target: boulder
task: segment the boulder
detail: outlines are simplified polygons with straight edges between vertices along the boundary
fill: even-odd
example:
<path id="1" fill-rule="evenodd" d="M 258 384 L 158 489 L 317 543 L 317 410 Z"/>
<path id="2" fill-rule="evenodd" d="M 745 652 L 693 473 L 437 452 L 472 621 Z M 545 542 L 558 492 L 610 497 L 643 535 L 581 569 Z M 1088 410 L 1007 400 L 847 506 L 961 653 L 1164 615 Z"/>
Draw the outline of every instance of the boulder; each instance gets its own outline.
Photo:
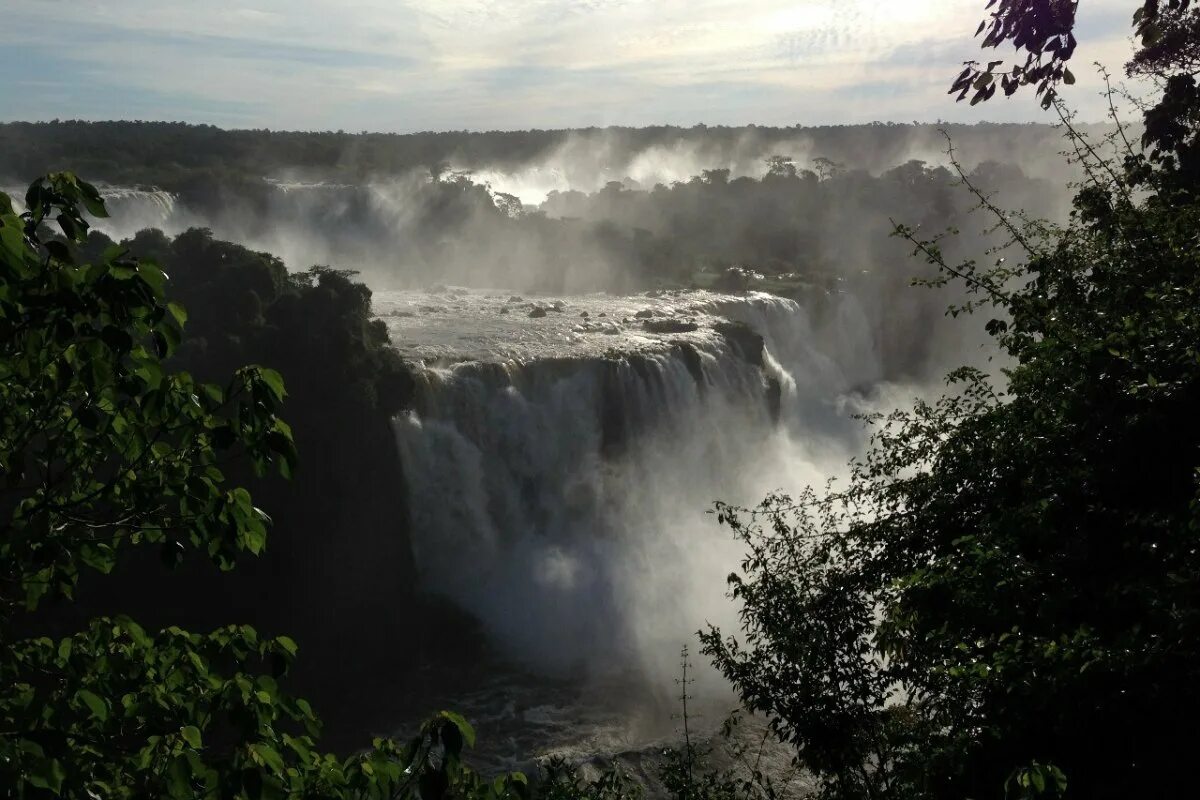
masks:
<path id="1" fill-rule="evenodd" d="M 695 322 L 675 319 L 648 319 L 643 322 L 644 329 L 652 333 L 667 334 L 691 332 L 697 330 L 699 326 Z"/>
<path id="2" fill-rule="evenodd" d="M 547 310 L 541 307 L 534 307 L 529 313 L 529 318 L 542 318 L 547 316 Z"/>
<path id="3" fill-rule="evenodd" d="M 764 342 L 762 337 L 747 325 L 741 322 L 722 321 L 713 326 L 715 331 L 722 335 L 740 354 L 744 360 L 761 368 L 763 364 L 763 356 Z"/>

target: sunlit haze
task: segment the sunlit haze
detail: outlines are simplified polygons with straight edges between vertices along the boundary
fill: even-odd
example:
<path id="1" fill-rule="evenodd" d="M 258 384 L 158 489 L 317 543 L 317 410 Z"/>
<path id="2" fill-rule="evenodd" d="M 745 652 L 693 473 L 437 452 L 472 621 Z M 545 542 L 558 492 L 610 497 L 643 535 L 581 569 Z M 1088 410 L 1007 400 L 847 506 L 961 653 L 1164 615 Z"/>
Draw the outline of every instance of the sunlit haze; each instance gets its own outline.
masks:
<path id="1" fill-rule="evenodd" d="M 808 124 L 889 120 L 1046 120 L 1030 93 L 980 108 L 947 102 L 946 89 L 962 60 L 986 57 L 969 38 L 983 11 L 978 0 L 805 0 L 801 2 L 710 0 L 405 0 L 261 2 L 156 0 L 89 3 L 4 1 L 0 41 L 0 119 L 175 119 L 234 127 L 399 131 L 458 129 L 476 130 L 659 124 Z M 1117 70 L 1129 55 L 1128 5 L 1110 0 L 1082 3 L 1077 60 L 1081 79 L 1069 98 L 1086 119 L 1102 117 L 1089 64 L 1098 60 Z"/>

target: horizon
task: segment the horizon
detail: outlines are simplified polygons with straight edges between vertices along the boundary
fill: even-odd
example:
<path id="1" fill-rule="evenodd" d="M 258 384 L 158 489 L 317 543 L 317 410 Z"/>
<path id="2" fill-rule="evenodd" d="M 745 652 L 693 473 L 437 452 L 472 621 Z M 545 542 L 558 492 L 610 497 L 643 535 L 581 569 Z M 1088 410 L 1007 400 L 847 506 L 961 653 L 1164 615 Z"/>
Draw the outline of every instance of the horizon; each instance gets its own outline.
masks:
<path id="1" fill-rule="evenodd" d="M 539 127 L 476 129 L 426 129 L 406 131 L 280 128 L 264 127 L 230 127 L 217 124 L 173 119 L 105 119 L 53 118 L 0 120 L 0 126 L 11 125 L 178 125 L 197 128 L 209 128 L 232 134 L 237 133 L 407 137 L 428 135 L 435 136 L 454 134 L 478 136 L 535 133 L 549 134 L 618 131 L 677 130 L 683 132 L 702 130 L 729 131 L 743 129 L 771 131 L 794 131 L 872 127 L 900 127 L 921 128 L 1005 126 L 1055 128 L 1062 124 L 1056 120 L 1005 120 L 983 119 L 968 121 L 943 120 L 875 120 L 846 123 L 826 123 L 762 124 L 753 122 L 721 124 L 696 123 L 692 125 L 668 124 L 622 125 L 618 124 L 544 128 Z M 1075 120 L 1076 127 L 1106 126 L 1111 122 L 1106 119 Z"/>
<path id="2" fill-rule="evenodd" d="M 975 0 L 908 0 L 880 8 L 865 0 L 806 0 L 797 3 L 663 0 L 652 7 L 606 0 L 453 2 L 414 0 L 398 5 L 362 0 L 349 11 L 329 0 L 305 0 L 297 4 L 220 2 L 201 8 L 180 2 L 129 1 L 118 6 L 75 7 L 60 3 L 32 5 L 5 2 L 7 25 L 0 33 L 1 121 L 177 121 L 231 130 L 352 131 L 403 134 L 462 131 L 572 130 L 613 127 L 813 127 L 911 121 L 935 116 L 944 124 L 1053 122 L 1029 92 L 975 107 L 954 101 L 946 93 L 963 61 L 1005 57 L 1007 52 L 983 51 L 968 37 L 983 14 Z M 1098 61 L 1117 74 L 1131 53 L 1128 10 L 1119 0 L 1097 0 L 1079 9 L 1080 65 Z M 1093 70 L 1079 69 L 1079 82 L 1063 94 L 1083 120 L 1106 117 Z"/>

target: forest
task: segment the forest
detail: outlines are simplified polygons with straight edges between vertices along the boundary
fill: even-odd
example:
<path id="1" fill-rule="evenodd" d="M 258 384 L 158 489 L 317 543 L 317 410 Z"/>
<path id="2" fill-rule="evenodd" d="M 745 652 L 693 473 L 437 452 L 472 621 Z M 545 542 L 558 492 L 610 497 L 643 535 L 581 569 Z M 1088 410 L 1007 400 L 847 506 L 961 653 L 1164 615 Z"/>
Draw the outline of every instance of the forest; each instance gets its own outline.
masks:
<path id="1" fill-rule="evenodd" d="M 1077 125 L 1064 101 L 1075 44 L 1075 5 L 999 0 L 984 10 L 983 47 L 1014 44 L 1026 59 L 1007 71 L 971 61 L 950 90 L 962 100 L 1032 92 L 1064 125 L 947 127 L 944 161 L 911 159 L 914 128 L 892 124 L 846 129 L 626 129 L 396 135 L 238 131 L 170 123 L 5 123 L 0 128 L 0 176 L 40 176 L 20 196 L 0 198 L 0 798 L 349 798 L 631 800 L 651 790 L 681 800 L 1187 797 L 1193 722 L 1200 709 L 1200 421 L 1200 248 L 1200 9 L 1188 0 L 1130 2 L 1137 51 L 1125 71 L 1154 87 L 1135 124 Z M 577 312 L 575 291 L 667 299 L 706 290 L 811 316 L 798 339 L 846 338 L 846 327 L 821 327 L 855 302 L 880 361 L 874 383 L 936 388 L 900 408 L 863 405 L 868 441 L 839 480 L 770 493 L 754 505 L 714 498 L 711 514 L 742 556 L 723 570 L 733 617 L 708 621 L 683 648 L 674 692 L 681 735 L 639 761 L 654 781 L 634 780 L 627 761 L 544 759 L 525 771 L 479 769 L 475 724 L 452 706 L 432 713 L 411 738 L 363 737 L 399 715 L 386 680 L 407 679 L 420 705 L 430 671 L 457 680 L 504 648 L 460 599 L 474 572 L 430 587 L 421 548 L 452 551 L 458 539 L 422 539 L 400 440 L 465 451 L 467 426 L 444 439 L 404 439 L 447 428 L 446 418 L 412 416 L 420 399 L 464 405 L 494 378 L 504 389 L 489 411 L 538 388 L 539 372 L 468 366 L 467 400 L 452 393 L 459 363 L 417 364 L 402 357 L 376 304 L 376 285 L 442 299 L 503 287 L 566 301 L 484 298 L 539 318 Z M 770 152 L 748 175 L 719 166 L 649 188 L 623 178 L 525 203 L 471 172 L 486 166 L 528 164 L 582 135 L 628 151 L 699 136 L 697 147 Z M 787 370 L 764 357 L 770 332 L 727 322 L 715 343 L 679 337 L 636 358 L 606 352 L 600 367 L 609 387 L 682 357 L 678 383 L 704 399 L 721 388 L 704 377 L 734 340 L 745 374 L 771 373 L 778 404 Z M 149 184 L 179 197 L 179 220 L 108 235 L 105 184 Z M 711 739 L 695 735 L 694 661 L 703 659 L 725 683 L 739 707 Z M 1048 172 L 1012 154 L 1047 136 L 1062 136 L 1071 168 Z M 528 556 L 499 580 L 535 584 L 547 574 L 571 584 L 564 542 L 546 574 Z M 337 184 L 338 202 L 312 205 L 271 183 L 284 177 Z M 772 771 L 737 732 L 757 723 L 788 769 Z M 383 175 L 406 185 L 401 214 L 364 189 Z M 529 471 L 505 489 L 545 516 Z M 278 257 L 260 246 L 272 234 L 299 244 Z M 800 134 L 813 144 L 804 155 L 773 147 Z M 893 166 L 855 161 L 855 152 L 891 152 Z M 549 358 L 549 374 L 568 375 L 580 359 Z M 522 469 L 538 455 L 506 428 L 517 450 Z M 449 552 L 452 571 L 489 555 Z M 658 311 L 622 321 L 649 331 Z M 857 402 L 874 396 L 857 386 L 838 387 Z M 465 491 L 449 511 L 473 508 Z"/>
<path id="2" fill-rule="evenodd" d="M 606 157 L 619 164 L 621 156 L 660 147 L 698 152 L 709 163 L 774 149 L 780 144 L 800 145 L 837 163 L 871 155 L 871 162 L 860 165 L 871 171 L 900 162 L 903 154 L 915 151 L 942 152 L 940 129 L 945 127 L 967 150 L 988 150 L 990 159 L 1020 164 L 1020 157 L 1057 144 L 1054 129 L 1044 124 L 997 124 L 957 125 L 880 123 L 866 126 L 796 126 L 792 128 L 698 126 L 693 128 L 663 127 L 471 132 L 444 131 L 408 134 L 226 130 L 212 126 L 162 122 L 98 122 L 59 120 L 44 123 L 0 122 L 0 178 L 44 173 L 66 160 L 98 182 L 154 185 L 195 198 L 224 185 L 237 186 L 245 181 L 288 174 L 308 180 L 355 183 L 377 176 L 449 167 L 469 170 L 485 165 L 512 167 L 537 162 L 553 151 L 569 146 L 582 151 L 603 151 Z M 1047 157 L 1039 164 L 1051 168 L 1056 160 Z"/>

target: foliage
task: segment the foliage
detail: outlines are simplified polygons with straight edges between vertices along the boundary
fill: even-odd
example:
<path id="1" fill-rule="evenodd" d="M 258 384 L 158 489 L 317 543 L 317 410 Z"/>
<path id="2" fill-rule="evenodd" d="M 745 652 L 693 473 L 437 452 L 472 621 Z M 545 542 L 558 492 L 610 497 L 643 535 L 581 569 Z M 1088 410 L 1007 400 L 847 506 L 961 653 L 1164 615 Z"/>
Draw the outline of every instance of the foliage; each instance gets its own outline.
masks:
<path id="1" fill-rule="evenodd" d="M 571 765 L 562 756 L 554 756 L 542 765 L 536 791 L 537 800 L 639 800 L 644 795 L 641 786 L 635 783 L 620 769 L 612 766 L 602 769 L 593 777 L 587 778 L 580 774 L 582 770 Z"/>
<path id="2" fill-rule="evenodd" d="M 985 33 L 980 46 L 993 49 L 1007 43 L 1026 54 L 1025 63 L 1016 65 L 1008 72 L 996 72 L 1003 60 L 989 62 L 985 69 L 978 68 L 977 62 L 971 61 L 957 79 L 950 92 L 960 101 L 970 95 L 972 105 L 991 98 L 1000 86 L 1007 95 L 1013 95 L 1022 85 L 1034 85 L 1045 109 L 1049 108 L 1057 96 L 1055 87 L 1060 83 L 1073 84 L 1076 80 L 1067 65 L 1075 53 L 1077 42 L 1074 34 L 1078 0 L 990 0 L 987 4 L 987 16 L 977 29 L 976 35 Z M 1187 14 L 1192 0 L 1142 0 L 1133 15 L 1133 25 L 1144 49 L 1154 48 L 1177 23 L 1178 18 Z"/>
<path id="3" fill-rule="evenodd" d="M 1122 148 L 1119 158 L 1105 157 L 1052 96 L 1073 48 L 1074 3 L 1002 2 L 994 5 L 987 47 L 1009 40 L 1032 55 L 1004 86 L 1033 81 L 1065 120 L 1071 148 L 1085 175 L 1069 226 L 1059 229 L 1003 212 L 953 164 L 1025 263 L 957 261 L 911 226 L 896 229 L 941 275 L 928 283 L 960 282 L 968 295 L 951 313 L 993 308 L 987 327 L 1007 365 L 994 375 L 963 368 L 949 375 L 950 394 L 871 421 L 876 427 L 869 453 L 853 465 L 847 487 L 772 496 L 751 511 L 718 504 L 716 514 L 746 545 L 749 553 L 729 584 L 741 607 L 742 639 L 703 631 L 703 649 L 734 684 L 750 709 L 767 713 L 777 737 L 796 746 L 796 761 L 823 778 L 823 797 L 940 798 L 1081 796 L 1091 798 L 1183 795 L 1192 781 L 1181 736 L 1199 711 L 1200 586 L 1200 428 L 1193 410 L 1200 397 L 1199 206 L 1197 202 L 1195 69 L 1188 2 L 1148 3 L 1135 19 L 1145 46 L 1129 69 L 1163 77 L 1163 97 L 1146 111 L 1145 151 L 1136 150 L 1120 126 L 1106 140 Z M 992 63 L 985 78 L 970 64 L 954 90 L 990 98 Z"/>
<path id="4" fill-rule="evenodd" d="M 399 176 L 416 169 L 442 176 L 454 169 L 510 169 L 547 159 L 567 146 L 580 153 L 603 147 L 606 152 L 631 155 L 655 147 L 721 153 L 721 163 L 744 147 L 757 154 L 798 136 L 812 141 L 814 150 L 836 161 L 851 162 L 869 153 L 888 154 L 884 162 L 858 165 L 874 171 L 895 161 L 895 154 L 905 152 L 910 141 L 937 136 L 935 127 L 884 123 L 773 128 L 764 126 L 667 126 L 586 128 L 581 130 L 467 131 L 423 132 L 409 134 L 235 130 L 177 122 L 56 120 L 44 123 L 0 123 L 0 178 L 38 174 L 67 165 L 79 173 L 114 183 L 157 186 L 180 194 L 190 207 L 202 210 L 217 208 L 235 196 L 253 206 L 269 189 L 262 179 L 288 174 L 337 183 L 357 183 L 382 176 Z M 952 132 L 964 144 L 974 141 L 981 147 L 993 139 L 1015 140 L 1019 148 L 1033 148 L 1053 135 L 1046 126 L 986 123 L 972 126 L 955 125 Z"/>
<path id="5" fill-rule="evenodd" d="M 381 492 L 378 487 L 401 485 L 403 478 L 391 433 L 391 419 L 410 400 L 411 375 L 371 311 L 371 292 L 343 271 L 320 268 L 289 274 L 279 258 L 214 238 L 208 230 L 192 229 L 172 238 L 157 231 L 143 231 L 117 245 L 94 229 L 79 249 L 79 258 L 93 259 L 115 246 L 160 264 L 169 272 L 171 297 L 188 308 L 187 335 L 168 363 L 202 381 L 217 380 L 249 362 L 268 363 L 288 377 L 287 417 L 297 446 L 307 457 L 291 480 L 255 476 L 246 464 L 229 464 L 226 477 L 250 489 L 258 504 L 272 510 L 274 546 L 231 574 L 218 574 L 198 563 L 168 574 L 151 558 L 136 558 L 122 565 L 114 581 L 89 581 L 79 590 L 77 606 L 56 611 L 57 616 L 128 615 L 149 626 L 176 624 L 202 629 L 235 619 L 264 631 L 285 631 L 304 644 L 306 654 L 291 677 L 312 701 L 327 709 L 325 735 L 337 747 L 353 747 L 363 726 L 376 723 L 368 693 L 344 690 L 409 640 L 423 638 L 413 625 L 426 625 L 426 615 L 383 614 L 379 609 L 415 602 L 403 492 Z M 360 656 L 349 664 L 341 655 L 352 644 Z"/>
<path id="6" fill-rule="evenodd" d="M 1157 191 L 1163 191 L 1162 180 L 1172 179 L 1174 192 L 1192 192 L 1200 180 L 1200 40 L 1200 10 L 1189 0 L 1141 0 L 1132 16 L 1132 25 L 1140 47 L 1126 67 L 1129 77 L 1150 77 L 1162 93 L 1152 106 L 1133 99 L 1143 107 L 1144 127 L 1142 143 L 1148 150 L 1148 162 L 1159 164 Z M 1066 66 L 1077 48 L 1074 33 L 1078 3 L 1041 0 L 988 0 L 988 17 L 980 24 L 977 34 L 987 30 L 981 46 L 992 49 L 1008 42 L 1026 54 L 1026 63 L 1001 72 L 1002 60 L 991 61 L 984 67 L 970 60 L 949 89 L 960 101 L 971 95 L 971 105 L 990 99 L 1000 85 L 1009 96 L 1025 85 L 1034 85 L 1045 109 L 1056 105 L 1058 84 L 1073 84 L 1076 78 Z M 1139 169 L 1127 169 L 1127 178 L 1135 186 L 1153 174 Z"/>
<path id="7" fill-rule="evenodd" d="M 43 238 L 40 228 L 52 218 L 72 242 L 81 242 L 88 228 L 78 209 L 85 202 L 93 214 L 103 214 L 103 203 L 93 187 L 61 172 L 33 184 L 26 198 L 28 210 L 18 218 L 3 197 L 0 235 L 4 244 L 0 293 L 0 432 L 0 462 L 5 488 L 3 507 L 4 538 L 0 545 L 2 622 L 8 623 L 19 605 L 31 611 L 46 594 L 70 597 L 81 566 L 108 572 L 125 545 L 158 544 L 167 562 L 175 562 L 187 547 L 200 549 L 225 569 L 240 551 L 260 552 L 265 543 L 267 519 L 244 490 L 224 489 L 220 462 L 238 446 L 261 472 L 274 465 L 287 474 L 296 463 L 289 427 L 275 415 L 285 391 L 279 373 L 255 366 L 239 370 L 225 387 L 197 383 L 186 373 L 166 374 L 160 361 L 178 348 L 187 311 L 163 298 L 166 275 L 153 262 L 133 260 L 122 248 L 110 248 L 94 263 L 76 264 L 63 241 Z"/>
<path id="8" fill-rule="evenodd" d="M 848 486 L 768 498 L 752 511 L 718 504 L 717 515 L 747 545 L 748 555 L 729 585 L 741 608 L 741 639 L 708 629 L 702 645 L 752 710 L 766 712 L 778 737 L 795 745 L 797 761 L 823 778 L 823 797 L 955 798 L 1070 795 L 1090 798 L 1183 795 L 1192 781 L 1180 735 L 1200 711 L 1196 654 L 1200 649 L 1199 455 L 1200 342 L 1200 205 L 1181 186 L 1178 170 L 1130 149 L 1121 163 L 1100 157 L 1090 141 L 1073 129 L 1068 132 L 1089 178 L 1078 194 L 1072 224 L 1060 230 L 999 212 L 998 224 L 1026 254 L 1025 264 L 951 262 L 937 244 L 902 226 L 897 230 L 947 278 L 966 284 L 969 309 L 995 309 L 988 327 L 1008 365 L 995 376 L 964 368 L 949 375 L 951 394 L 884 418 L 876 417 L 872 449 L 854 465 Z"/>
<path id="9" fill-rule="evenodd" d="M 941 146 L 934 126 L 888 124 L 795 129 L 659 128 L 501 134 L 424 134 L 412 137 L 229 131 L 162 124 L 62 122 L 0 126 L 0 177 L 63 164 L 124 184 L 152 184 L 175 194 L 174 211 L 151 208 L 152 216 L 169 212 L 169 225 L 196 219 L 223 235 L 282 241 L 292 270 L 323 262 L 369 271 L 374 286 L 507 285 L 524 292 L 633 291 L 667 287 L 712 288 L 728 267 L 747 267 L 768 276 L 768 292 L 819 294 L 841 281 L 880 281 L 859 294 L 897 298 L 920 309 L 890 309 L 889 319 L 911 313 L 922 318 L 898 320 L 896 326 L 937 324 L 942 301 L 901 295 L 909 270 L 891 240 L 887 217 L 904 213 L 914 222 L 953 224 L 966 212 L 946 170 L 907 159 Z M 651 185 L 625 177 L 593 190 L 554 192 L 535 208 L 488 189 L 481 176 L 494 170 L 519 176 L 538 164 L 561 159 L 568 150 L 612 153 L 614 171 L 648 147 L 693 154 L 697 165 L 738 164 L 737 174 L 713 170 L 696 178 Z M 1047 125 L 950 126 L 963 151 L 995 160 L 979 164 L 978 181 L 1038 215 L 1061 213 L 1064 196 L 1047 183 L 1039 165 L 1058 148 L 1057 134 Z M 211 261 L 236 322 L 255 311 L 248 289 L 229 290 L 224 268 Z M 127 224 L 142 215 L 131 197 L 114 210 L 113 230 L 128 234 Z M 279 186 L 271 177 L 295 174 L 325 184 L 305 189 Z M 890 346 L 920 348 L 920 340 L 888 333 L 878 337 Z M 458 172 L 417 157 L 428 151 L 455 158 Z M 194 181 L 180 171 L 222 170 L 210 180 Z M 175 250 L 202 249 L 194 235 L 179 243 Z M 584 159 L 575 169 L 582 184 L 591 178 Z M 206 302 L 185 297 L 199 320 Z M 812 161 L 792 149 L 800 136 Z M 172 257 L 160 259 L 175 274 Z"/>
<path id="10" fill-rule="evenodd" d="M 226 459 L 241 453 L 260 471 L 273 467 L 290 474 L 297 458 L 288 427 L 276 414 L 285 392 L 279 373 L 260 367 L 242 367 L 224 388 L 164 370 L 161 360 L 176 351 L 188 313 L 163 295 L 167 276 L 152 261 L 133 259 L 125 248 L 111 247 L 89 262 L 77 262 L 72 250 L 86 244 L 88 225 L 80 209 L 102 218 L 105 207 L 97 190 L 69 173 L 54 173 L 31 185 L 22 215 L 0 194 L 0 476 L 3 480 L 0 611 L 0 797 L 222 797 L 505 798 L 524 796 L 525 779 L 517 774 L 485 782 L 460 760 L 475 735 L 463 718 L 443 711 L 406 745 L 377 739 L 371 749 L 342 761 L 314 749 L 319 722 L 307 702 L 290 697 L 278 684 L 292 663 L 297 645 L 286 637 L 262 639 L 248 626 L 231 626 L 203 636 L 172 627 L 152 636 L 128 618 L 96 618 L 79 633 L 60 639 L 27 635 L 29 613 L 46 597 L 70 598 L 84 568 L 108 573 L 125 549 L 154 544 L 173 565 L 191 548 L 229 569 L 238 553 L 262 551 L 269 521 L 244 488 L 226 488 Z M 49 234 L 51 219 L 65 235 L 65 241 Z"/>
<path id="11" fill-rule="evenodd" d="M 668 797 L 678 800 L 775 800 L 793 795 L 796 772 L 786 775 L 770 775 L 764 768 L 763 760 L 770 730 L 766 730 L 755 746 L 740 736 L 745 717 L 741 709 L 733 711 L 721 725 L 719 732 L 723 753 L 732 767 L 719 768 L 714 763 L 715 747 L 711 744 L 698 742 L 691 728 L 693 716 L 688 709 L 688 687 L 693 681 L 687 677 L 691 666 L 688 646 L 681 650 L 680 677 L 675 682 L 680 688 L 678 718 L 681 724 L 682 745 L 668 748 L 663 752 L 663 762 L 658 771 L 658 776 Z"/>

